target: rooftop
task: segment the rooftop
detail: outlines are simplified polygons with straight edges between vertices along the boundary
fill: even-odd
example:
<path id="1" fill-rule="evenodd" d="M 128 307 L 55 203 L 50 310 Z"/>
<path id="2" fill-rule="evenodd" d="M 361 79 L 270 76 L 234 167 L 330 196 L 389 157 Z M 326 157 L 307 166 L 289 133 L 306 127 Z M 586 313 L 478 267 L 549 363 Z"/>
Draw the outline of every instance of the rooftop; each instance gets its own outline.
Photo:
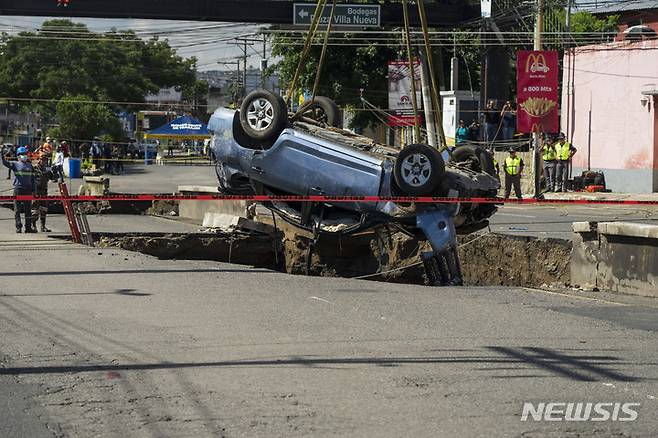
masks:
<path id="1" fill-rule="evenodd" d="M 614 3 L 609 1 L 601 1 L 600 3 L 604 5 L 603 7 L 586 8 L 593 14 L 606 14 L 632 11 L 636 11 L 658 9 L 658 0 L 627 0 Z M 588 1 L 588 7 L 593 2 Z"/>

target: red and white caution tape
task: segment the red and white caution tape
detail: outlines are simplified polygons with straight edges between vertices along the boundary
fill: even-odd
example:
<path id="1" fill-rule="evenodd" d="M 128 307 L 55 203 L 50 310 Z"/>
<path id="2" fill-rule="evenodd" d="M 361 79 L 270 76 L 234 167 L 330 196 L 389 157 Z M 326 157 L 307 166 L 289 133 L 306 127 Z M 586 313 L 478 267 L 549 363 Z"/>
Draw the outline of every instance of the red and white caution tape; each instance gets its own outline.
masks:
<path id="1" fill-rule="evenodd" d="M 0 195 L 0 202 L 23 201 L 68 201 L 77 202 L 110 201 L 184 201 L 192 200 L 203 201 L 242 201 L 265 202 L 313 202 L 336 203 L 369 202 L 386 202 L 432 204 L 474 203 L 479 204 L 578 204 L 611 205 L 658 205 L 658 200 L 637 200 L 629 199 L 617 200 L 595 199 L 541 199 L 529 198 L 521 199 L 485 198 L 478 197 L 464 198 L 422 196 L 424 197 L 396 196 L 387 197 L 371 196 L 333 196 L 315 195 L 311 196 L 295 195 L 231 195 L 211 194 L 189 195 L 155 194 L 110 194 L 94 196 L 87 195 L 73 196 L 50 195 L 46 196 L 30 195 L 6 196 Z"/>

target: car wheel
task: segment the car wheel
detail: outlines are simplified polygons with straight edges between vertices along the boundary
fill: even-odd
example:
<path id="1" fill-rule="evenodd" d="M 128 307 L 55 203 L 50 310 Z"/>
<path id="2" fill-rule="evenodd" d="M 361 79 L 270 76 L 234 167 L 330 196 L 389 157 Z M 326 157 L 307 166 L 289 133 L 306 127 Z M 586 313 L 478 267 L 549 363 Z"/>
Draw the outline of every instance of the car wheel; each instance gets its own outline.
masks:
<path id="1" fill-rule="evenodd" d="M 495 164 L 494 166 L 493 156 L 487 151 L 481 147 L 468 145 L 463 145 L 455 148 L 452 152 L 452 162 L 465 164 L 472 170 L 476 172 L 483 172 L 496 177 Z"/>
<path id="2" fill-rule="evenodd" d="M 303 116 L 326 124 L 326 125 L 339 128 L 342 127 L 342 120 L 339 108 L 335 102 L 327 97 L 317 95 L 304 112 Z"/>
<path id="3" fill-rule="evenodd" d="M 238 145 L 248 149 L 264 150 L 270 148 L 273 144 L 276 138 L 265 140 L 258 140 L 251 137 L 246 133 L 242 126 L 240 119 L 240 113 L 236 112 L 233 119 L 232 130 L 233 138 Z"/>
<path id="4" fill-rule="evenodd" d="M 287 121 L 287 111 L 282 99 L 271 92 L 264 90 L 255 90 L 246 96 L 240 108 L 240 122 L 246 134 L 252 138 L 258 140 L 273 140 L 278 136 L 285 125 Z"/>
<path id="5" fill-rule="evenodd" d="M 414 196 L 428 195 L 433 194 L 439 185 L 445 172 L 445 164 L 442 157 L 437 150 L 426 145 L 422 144 L 412 144 L 402 149 L 396 160 L 394 168 L 394 178 L 397 185 L 404 193 Z"/>

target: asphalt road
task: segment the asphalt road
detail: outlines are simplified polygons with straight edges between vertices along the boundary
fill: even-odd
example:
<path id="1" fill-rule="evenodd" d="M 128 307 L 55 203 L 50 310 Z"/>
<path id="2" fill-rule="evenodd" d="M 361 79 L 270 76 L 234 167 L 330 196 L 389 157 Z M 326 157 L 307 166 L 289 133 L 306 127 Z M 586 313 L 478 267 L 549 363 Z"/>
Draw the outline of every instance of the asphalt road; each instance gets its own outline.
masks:
<path id="1" fill-rule="evenodd" d="M 620 221 L 651 224 L 658 225 L 658 208 L 654 206 L 593 205 L 507 205 L 500 207 L 498 212 L 490 219 L 490 227 L 493 232 L 507 234 L 557 238 L 571 240 L 572 236 L 572 223 L 593 221 L 602 222 L 611 222 Z"/>
<path id="2" fill-rule="evenodd" d="M 305 278 L 215 262 L 163 261 L 114 249 L 89 249 L 62 242 L 54 245 L 39 235 L 17 242 L 14 234 L 0 236 L 0 408 L 0 432 L 0 436 L 142 437 L 295 436 L 419 437 L 456 436 L 591 437 L 619 436 L 652 437 L 658 429 L 658 303 L 654 300 L 602 294 L 590 296 L 505 288 L 434 288 L 330 278 Z M 581 402 L 641 403 L 636 422 L 522 422 L 522 403 Z"/>
<path id="3" fill-rule="evenodd" d="M 178 220 L 160 217 L 141 215 L 113 214 L 103 214 L 99 215 L 87 215 L 87 220 L 93 233 L 184 233 L 197 232 L 201 230 L 201 226 Z M 70 228 L 64 214 L 52 214 L 47 217 L 47 227 L 52 230 L 51 235 L 71 235 Z M 13 232 L 15 228 L 15 219 L 13 210 L 6 208 L 0 208 L 0 234 Z M 40 224 L 36 224 L 39 230 Z"/>

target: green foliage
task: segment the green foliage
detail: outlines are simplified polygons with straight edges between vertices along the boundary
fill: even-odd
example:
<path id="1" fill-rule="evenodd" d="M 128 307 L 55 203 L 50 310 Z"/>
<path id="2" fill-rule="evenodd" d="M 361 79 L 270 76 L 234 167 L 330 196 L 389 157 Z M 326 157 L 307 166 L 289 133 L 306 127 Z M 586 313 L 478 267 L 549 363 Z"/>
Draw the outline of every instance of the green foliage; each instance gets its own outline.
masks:
<path id="1" fill-rule="evenodd" d="M 97 135 L 106 135 L 112 140 L 121 140 L 123 133 L 120 121 L 109 106 L 103 103 L 91 102 L 91 98 L 85 95 L 67 96 L 62 98 L 58 103 L 56 107 L 56 115 L 59 122 L 59 126 L 49 131 L 49 135 L 55 138 L 76 140 L 85 139 L 90 139 Z"/>
<path id="2" fill-rule="evenodd" d="M 575 34 L 588 33 L 617 33 L 620 15 L 611 15 L 600 18 L 586 11 L 582 11 L 571 14 L 571 32 Z M 563 8 L 557 8 L 551 11 L 557 18 L 556 29 L 546 28 L 547 31 L 559 32 L 566 30 L 566 10 Z M 603 35 L 601 39 L 606 39 L 607 35 Z"/>
<path id="3" fill-rule="evenodd" d="M 329 46 L 322 71 L 318 94 L 332 98 L 342 107 L 363 108 L 359 96 L 359 90 L 364 88 L 364 97 L 378 107 L 388 108 L 387 61 L 398 58 L 393 48 L 371 45 L 363 46 Z M 301 56 L 302 46 L 298 37 L 276 36 L 273 42 L 273 55 L 281 58 L 280 62 L 271 68 L 278 68 L 284 87 L 291 83 Z M 321 46 L 313 46 L 303 68 L 297 84 L 297 94 L 302 90 L 312 90 L 321 52 Z M 367 111 L 357 111 L 352 122 L 353 127 L 364 127 L 377 120 L 373 114 Z"/>
<path id="4" fill-rule="evenodd" d="M 182 88 L 183 100 L 191 103 L 191 114 L 198 119 L 207 122 L 208 116 L 206 109 L 209 84 L 203 80 L 195 80 L 193 83 Z"/>
<path id="5" fill-rule="evenodd" d="M 620 16 L 618 15 L 611 15 L 603 18 L 599 18 L 587 12 L 579 12 L 572 15 L 571 24 L 572 32 L 577 33 L 608 32 L 616 32 Z"/>
<path id="6" fill-rule="evenodd" d="M 111 105 L 93 106 L 94 108 L 115 109 L 121 108 L 124 102 L 143 103 L 145 95 L 158 92 L 161 88 L 178 87 L 196 94 L 199 88 L 195 75 L 196 59 L 184 60 L 166 42 L 155 39 L 143 41 L 132 32 L 110 32 L 102 34 L 91 32 L 85 25 L 65 20 L 58 19 L 44 22 L 38 32 L 24 32 L 14 36 L 3 35 L 0 39 L 0 94 L 10 98 L 33 99 L 26 106 L 31 110 L 39 111 L 46 121 L 52 121 L 56 111 L 59 118 L 61 105 L 53 103 L 65 97 L 82 96 L 91 101 L 111 102 Z M 66 108 L 65 112 L 88 109 L 84 104 Z M 59 120 L 64 132 L 73 132 L 75 127 L 65 127 L 66 122 Z M 80 114 L 82 121 L 90 114 Z M 72 138 L 90 138 L 77 136 Z"/>

